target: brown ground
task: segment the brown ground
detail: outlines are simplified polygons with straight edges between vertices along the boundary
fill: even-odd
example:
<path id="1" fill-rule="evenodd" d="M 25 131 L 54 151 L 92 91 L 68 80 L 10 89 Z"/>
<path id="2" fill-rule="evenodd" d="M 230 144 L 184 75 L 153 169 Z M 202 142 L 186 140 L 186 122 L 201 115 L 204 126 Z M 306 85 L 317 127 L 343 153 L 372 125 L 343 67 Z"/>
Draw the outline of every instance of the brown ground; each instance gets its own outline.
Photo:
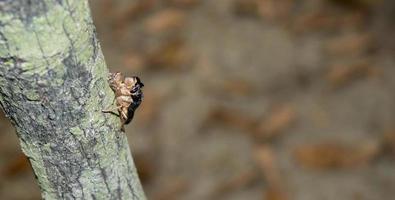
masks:
<path id="1" fill-rule="evenodd" d="M 391 200 L 395 194 L 395 67 L 395 2 L 389 0 L 148 0 L 91 0 L 91 6 L 107 63 L 111 70 L 140 76 L 145 84 L 145 99 L 134 120 L 126 129 L 148 199 L 181 199 L 200 200 L 204 199 L 331 200 Z M 14 131 L 8 121 L 2 116 L 0 140 L 0 199 L 39 199 L 40 195 L 29 166 L 21 154 Z"/>

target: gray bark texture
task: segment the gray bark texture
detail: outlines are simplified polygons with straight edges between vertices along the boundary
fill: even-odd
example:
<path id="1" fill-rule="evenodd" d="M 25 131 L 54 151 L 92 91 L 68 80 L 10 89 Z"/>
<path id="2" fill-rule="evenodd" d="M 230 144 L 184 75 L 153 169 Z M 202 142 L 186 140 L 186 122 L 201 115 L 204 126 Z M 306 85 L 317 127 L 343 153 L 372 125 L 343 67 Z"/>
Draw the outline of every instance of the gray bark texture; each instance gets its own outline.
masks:
<path id="1" fill-rule="evenodd" d="M 132 158 L 125 134 L 120 131 L 120 121 L 118 117 L 111 114 L 102 113 L 101 110 L 109 107 L 113 104 L 114 95 L 107 82 L 108 71 L 96 35 L 87 0 L 0 0 L 0 103 L 5 113 L 16 128 L 22 149 L 30 161 L 42 192 L 42 198 L 50 199 L 145 199 Z"/>

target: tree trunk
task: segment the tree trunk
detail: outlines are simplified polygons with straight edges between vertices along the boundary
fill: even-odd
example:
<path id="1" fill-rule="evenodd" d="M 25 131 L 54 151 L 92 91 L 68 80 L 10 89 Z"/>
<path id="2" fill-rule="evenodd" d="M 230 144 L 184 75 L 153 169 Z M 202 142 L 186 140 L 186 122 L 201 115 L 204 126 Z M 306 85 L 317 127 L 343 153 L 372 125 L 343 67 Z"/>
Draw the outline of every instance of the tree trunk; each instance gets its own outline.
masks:
<path id="1" fill-rule="evenodd" d="M 107 82 L 108 71 L 96 36 L 89 9 L 87 0 L 0 0 L 0 102 L 4 111 L 15 127 L 24 153 L 29 159 L 39 184 L 44 199 L 145 199 L 136 171 L 125 134 L 120 131 L 120 119 L 113 115 L 100 112 L 112 104 L 114 95 Z"/>

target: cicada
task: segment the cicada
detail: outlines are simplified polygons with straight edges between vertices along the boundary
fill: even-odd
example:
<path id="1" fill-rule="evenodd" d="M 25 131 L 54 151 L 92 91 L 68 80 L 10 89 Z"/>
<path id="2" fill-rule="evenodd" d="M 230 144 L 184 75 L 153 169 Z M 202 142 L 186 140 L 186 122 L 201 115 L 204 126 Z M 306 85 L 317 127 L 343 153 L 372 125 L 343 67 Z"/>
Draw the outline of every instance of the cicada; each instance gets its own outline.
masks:
<path id="1" fill-rule="evenodd" d="M 114 73 L 110 73 L 108 77 L 108 81 L 111 89 L 115 92 L 115 97 L 116 109 L 107 109 L 102 111 L 106 113 L 111 113 L 115 114 L 120 117 L 121 123 L 121 130 L 125 131 L 124 130 L 124 125 L 129 123 L 133 120 L 134 113 L 141 103 L 143 98 L 143 94 L 142 89 L 144 86 L 139 77 L 135 76 L 131 77 L 125 77 L 119 72 Z M 114 112 L 118 110 L 118 113 Z"/>

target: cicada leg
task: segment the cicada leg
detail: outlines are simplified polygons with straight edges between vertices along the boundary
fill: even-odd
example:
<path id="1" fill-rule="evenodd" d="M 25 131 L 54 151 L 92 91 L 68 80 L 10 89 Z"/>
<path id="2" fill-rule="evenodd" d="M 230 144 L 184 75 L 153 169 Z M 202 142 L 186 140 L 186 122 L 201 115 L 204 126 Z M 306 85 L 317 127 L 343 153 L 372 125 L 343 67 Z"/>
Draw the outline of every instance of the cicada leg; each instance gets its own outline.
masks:
<path id="1" fill-rule="evenodd" d="M 116 109 L 112 108 L 111 110 L 111 108 L 103 110 L 101 111 L 104 113 L 109 113 L 113 114 L 117 116 L 119 116 L 119 113 L 117 113 L 121 108 L 121 106 L 117 106 L 119 107 L 114 108 Z"/>

